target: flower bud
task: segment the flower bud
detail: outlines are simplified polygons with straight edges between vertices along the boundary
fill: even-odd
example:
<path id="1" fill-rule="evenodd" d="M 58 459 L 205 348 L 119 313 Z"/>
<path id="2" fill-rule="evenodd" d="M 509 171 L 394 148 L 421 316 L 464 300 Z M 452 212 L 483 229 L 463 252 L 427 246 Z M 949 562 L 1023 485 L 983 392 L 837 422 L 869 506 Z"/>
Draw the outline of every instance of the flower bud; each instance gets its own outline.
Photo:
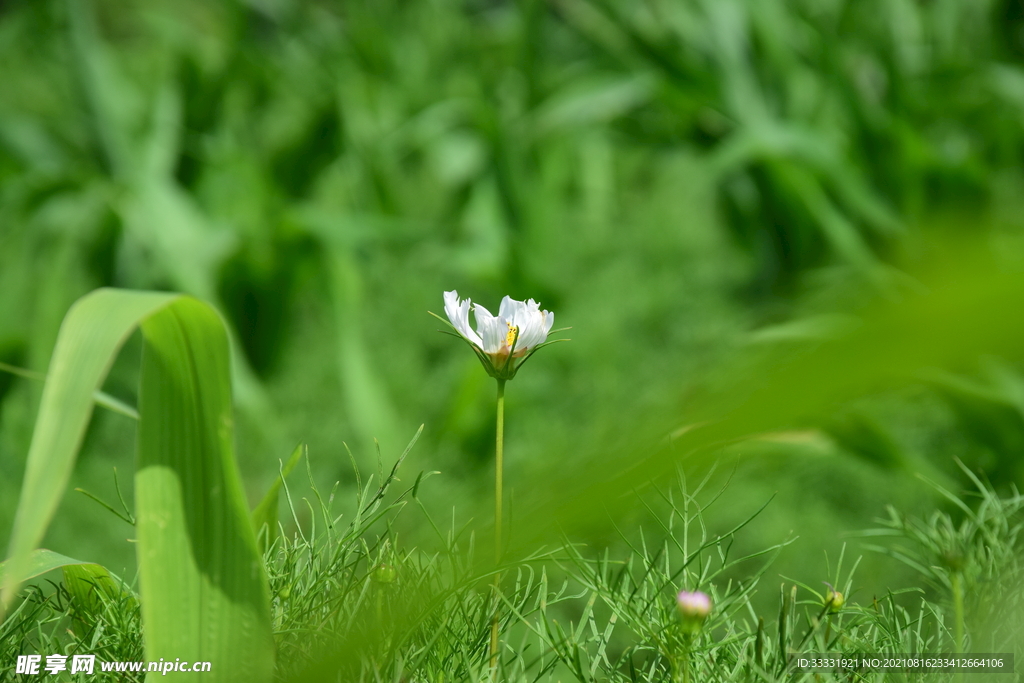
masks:
<path id="1" fill-rule="evenodd" d="M 824 604 L 830 612 L 835 613 L 839 612 L 845 604 L 845 598 L 842 593 L 829 586 L 824 599 Z"/>
<path id="2" fill-rule="evenodd" d="M 684 628 L 690 634 L 699 632 L 712 609 L 711 598 L 706 594 L 699 591 L 681 591 L 677 596 L 677 607 L 681 616 Z"/>
<path id="3" fill-rule="evenodd" d="M 395 581 L 397 574 L 395 569 L 391 564 L 383 563 L 375 568 L 372 574 L 372 580 L 379 583 L 385 584 L 389 584 Z"/>

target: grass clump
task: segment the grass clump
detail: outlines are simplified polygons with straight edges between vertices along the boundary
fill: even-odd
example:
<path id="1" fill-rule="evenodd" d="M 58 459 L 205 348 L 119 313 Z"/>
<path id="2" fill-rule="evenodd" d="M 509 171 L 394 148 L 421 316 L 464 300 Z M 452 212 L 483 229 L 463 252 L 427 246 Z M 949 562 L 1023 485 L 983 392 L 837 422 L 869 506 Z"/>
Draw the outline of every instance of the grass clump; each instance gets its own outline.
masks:
<path id="1" fill-rule="evenodd" d="M 892 512 L 881 527 L 864 535 L 890 539 L 885 545 L 870 545 L 915 569 L 921 584 L 873 597 L 858 593 L 855 562 L 846 570 L 843 557 L 825 570 L 822 588 L 783 581 L 776 610 L 765 610 L 758 598 L 774 557 L 790 544 L 790 538 L 743 556 L 733 557 L 734 541 L 753 516 L 722 535 L 709 533 L 708 512 L 721 494 L 706 495 L 707 479 L 690 492 L 682 476 L 669 488 L 644 496 L 652 525 L 635 532 L 620 528 L 620 541 L 612 547 L 590 547 L 567 540 L 561 548 L 497 567 L 478 560 L 474 536 L 466 526 L 441 529 L 417 497 L 423 474 L 409 487 L 395 491 L 400 461 L 363 484 L 350 514 L 338 514 L 337 485 L 325 498 L 310 477 L 311 496 L 297 501 L 288 487 L 284 488 L 295 531 L 281 534 L 264 553 L 272 593 L 278 681 L 490 681 L 488 643 L 493 614 L 498 609 L 501 641 L 497 680 L 518 682 L 565 681 L 593 682 L 910 680 L 914 674 L 900 672 L 812 673 L 797 668 L 797 654 L 1021 652 L 1021 529 L 1024 498 L 1015 492 L 1001 497 L 975 477 L 976 491 L 964 497 L 945 492 L 952 506 L 923 520 Z M 100 661 L 143 660 L 138 602 L 130 590 L 81 592 L 53 582 L 27 587 L 20 602 L 0 628 L 0 655 L 8 662 L 25 653 L 95 654 Z M 397 530 L 398 516 L 413 502 L 436 533 L 436 545 L 405 546 Z M 685 629 L 675 602 L 680 589 L 705 591 L 713 606 L 706 623 Z M 506 575 L 496 607 L 491 581 L 496 570 Z M 956 673 L 936 673 L 931 680 L 954 680 Z M 141 675 L 119 673 L 117 680 L 141 680 Z"/>
<path id="2" fill-rule="evenodd" d="M 49 676 L 49 680 L 96 681 L 103 683 L 133 683 L 144 680 L 145 673 L 121 672 L 101 672 L 99 662 L 135 662 L 144 660 L 140 605 L 135 596 L 124 585 L 114 595 L 99 587 L 85 593 L 72 591 L 67 580 L 59 583 L 50 581 L 40 585 L 30 585 L 25 588 L 20 602 L 0 625 L 0 661 L 4 662 L 5 674 L 20 682 L 38 678 L 15 673 L 15 664 L 19 656 L 30 654 L 42 654 L 41 671 L 45 665 L 47 655 L 58 654 L 68 656 L 68 669 L 73 655 L 96 655 L 94 675 L 64 673 Z"/>

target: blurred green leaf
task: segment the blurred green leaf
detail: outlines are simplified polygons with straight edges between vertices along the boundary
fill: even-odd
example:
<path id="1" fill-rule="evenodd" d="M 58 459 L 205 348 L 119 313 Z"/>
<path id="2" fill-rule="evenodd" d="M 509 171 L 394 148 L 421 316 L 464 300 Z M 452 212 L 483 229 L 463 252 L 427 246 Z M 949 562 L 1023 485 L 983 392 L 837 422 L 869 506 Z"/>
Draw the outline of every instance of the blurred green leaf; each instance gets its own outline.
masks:
<path id="1" fill-rule="evenodd" d="M 110 410 L 134 419 L 138 419 L 138 413 L 133 407 L 114 397 L 102 391 L 98 390 L 94 393 L 94 399 L 97 404 Z M 40 374 L 0 362 L 0 372 L 5 372 L 28 379 L 45 382 L 45 376 Z"/>
<path id="2" fill-rule="evenodd" d="M 932 372 L 926 379 L 953 410 L 960 428 L 976 442 L 989 450 L 993 462 L 984 463 L 985 469 L 995 481 L 1024 481 L 1024 461 L 1021 456 L 1024 451 L 1024 394 L 1021 389 L 1024 385 L 1019 376 L 1007 367 L 997 365 L 989 368 L 989 381 L 981 382 L 947 372 Z"/>
<path id="3" fill-rule="evenodd" d="M 857 325 L 834 337 L 785 348 L 738 363 L 735 371 L 680 399 L 672 411 L 650 416 L 644 452 L 597 451 L 547 470 L 522 506 L 526 513 L 518 521 L 524 547 L 558 538 L 562 534 L 602 527 L 606 513 L 613 513 L 629 503 L 629 492 L 671 474 L 679 464 L 696 466 L 733 445 L 763 433 L 821 420 L 853 400 L 878 391 L 925 381 L 935 368 L 964 368 L 981 355 L 1020 359 L 1024 334 L 1024 319 L 1009 312 L 1024 310 L 1024 293 L 1018 272 L 993 266 L 990 259 L 947 245 L 946 255 L 957 253 L 957 258 L 937 259 L 932 271 L 922 275 L 919 291 L 903 293 L 896 301 L 881 303 L 862 311 Z M 860 446 L 869 448 L 877 459 L 901 459 L 878 433 L 859 436 Z M 684 425 L 672 424 L 673 416 L 684 416 Z M 580 478 L 578 468 L 586 468 L 590 476 Z M 627 426 L 635 442 L 639 432 Z"/>

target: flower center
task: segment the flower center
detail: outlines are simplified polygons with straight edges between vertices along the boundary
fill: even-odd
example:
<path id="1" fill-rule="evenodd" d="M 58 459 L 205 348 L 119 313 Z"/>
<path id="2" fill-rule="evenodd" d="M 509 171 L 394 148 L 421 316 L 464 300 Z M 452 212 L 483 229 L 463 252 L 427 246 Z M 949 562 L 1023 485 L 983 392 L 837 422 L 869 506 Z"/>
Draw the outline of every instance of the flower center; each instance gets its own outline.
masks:
<path id="1" fill-rule="evenodd" d="M 518 333 L 518 326 L 513 326 L 511 322 L 506 322 L 509 330 L 506 336 L 506 346 L 511 349 L 516 340 Z"/>

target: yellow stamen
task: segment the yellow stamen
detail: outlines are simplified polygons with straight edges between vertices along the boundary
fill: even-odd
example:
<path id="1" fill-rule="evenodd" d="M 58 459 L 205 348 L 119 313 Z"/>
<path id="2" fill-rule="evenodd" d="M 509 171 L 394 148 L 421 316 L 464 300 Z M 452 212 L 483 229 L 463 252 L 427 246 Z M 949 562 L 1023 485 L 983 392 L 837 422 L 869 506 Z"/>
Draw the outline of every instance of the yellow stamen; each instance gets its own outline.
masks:
<path id="1" fill-rule="evenodd" d="M 511 324 L 511 322 L 507 322 L 509 330 L 506 337 L 506 346 L 511 348 L 515 341 L 518 334 L 518 327 Z"/>

